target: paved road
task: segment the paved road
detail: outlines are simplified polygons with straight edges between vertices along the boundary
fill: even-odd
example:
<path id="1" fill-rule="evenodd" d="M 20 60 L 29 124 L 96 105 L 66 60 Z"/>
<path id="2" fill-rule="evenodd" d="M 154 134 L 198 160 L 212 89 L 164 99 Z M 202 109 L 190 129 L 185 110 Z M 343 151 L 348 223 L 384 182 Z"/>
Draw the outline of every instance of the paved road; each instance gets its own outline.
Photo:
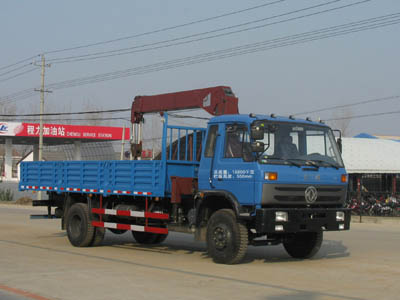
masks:
<path id="1" fill-rule="evenodd" d="M 244 264 L 231 266 L 214 264 L 205 253 L 205 243 L 194 242 L 190 235 L 171 234 L 162 246 L 146 247 L 134 243 L 130 233 L 118 236 L 108 232 L 102 247 L 92 248 L 75 248 L 70 245 L 64 232 L 60 230 L 60 220 L 29 220 L 30 209 L 0 205 L 0 285 L 17 289 L 50 299 L 241 299 L 269 299 L 273 300 L 292 299 L 399 299 L 400 289 L 400 224 L 353 224 L 350 232 L 335 232 L 327 233 L 321 250 L 315 259 L 302 261 L 291 259 L 280 246 L 266 247 L 250 247 Z"/>
<path id="2" fill-rule="evenodd" d="M 9 292 L 3 291 L 5 290 L 0 290 L 0 299 L 3 300 L 29 300 L 31 299 L 20 295 Z"/>

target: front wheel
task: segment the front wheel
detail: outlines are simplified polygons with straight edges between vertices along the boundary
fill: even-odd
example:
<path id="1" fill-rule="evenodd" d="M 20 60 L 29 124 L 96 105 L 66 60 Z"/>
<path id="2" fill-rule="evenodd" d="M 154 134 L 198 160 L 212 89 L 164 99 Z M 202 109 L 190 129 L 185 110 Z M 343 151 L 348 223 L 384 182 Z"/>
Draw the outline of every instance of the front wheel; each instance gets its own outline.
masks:
<path id="1" fill-rule="evenodd" d="M 323 234 L 322 230 L 317 232 L 304 232 L 296 233 L 291 236 L 287 237 L 287 240 L 283 242 L 283 246 L 289 255 L 294 258 L 304 259 L 313 257 L 319 250 L 321 246 L 323 239 Z"/>
<path id="2" fill-rule="evenodd" d="M 237 219 L 233 211 L 229 209 L 221 209 L 214 213 L 209 220 L 207 228 L 207 235 L 206 237 L 208 254 L 212 257 L 214 262 L 225 264 L 235 264 L 241 262 L 246 253 L 248 244 L 248 231 L 244 224 L 240 223 Z"/>

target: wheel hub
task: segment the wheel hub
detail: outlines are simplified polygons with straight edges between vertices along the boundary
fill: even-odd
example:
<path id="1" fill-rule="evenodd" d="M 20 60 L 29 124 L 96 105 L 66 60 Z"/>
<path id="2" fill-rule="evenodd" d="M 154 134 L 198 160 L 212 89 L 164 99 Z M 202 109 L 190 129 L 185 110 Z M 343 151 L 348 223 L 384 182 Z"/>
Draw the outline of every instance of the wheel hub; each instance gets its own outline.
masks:
<path id="1" fill-rule="evenodd" d="M 227 235 L 228 237 L 227 231 L 220 227 L 218 227 L 214 230 L 214 234 L 213 238 L 216 248 L 220 250 L 226 247 L 227 243 Z"/>

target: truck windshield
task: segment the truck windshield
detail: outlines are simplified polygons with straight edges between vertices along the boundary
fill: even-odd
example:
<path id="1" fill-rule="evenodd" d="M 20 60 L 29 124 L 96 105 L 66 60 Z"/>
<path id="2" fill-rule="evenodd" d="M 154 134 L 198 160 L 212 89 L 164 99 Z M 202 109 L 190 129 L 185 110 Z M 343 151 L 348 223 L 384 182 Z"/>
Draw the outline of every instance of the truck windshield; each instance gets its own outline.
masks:
<path id="1" fill-rule="evenodd" d="M 260 157 L 259 162 L 266 164 L 288 164 L 297 166 L 302 165 L 309 165 L 315 167 L 324 167 L 343 168 L 343 163 L 333 134 L 330 128 L 324 126 L 310 125 L 299 123 L 285 123 L 265 121 L 258 123 L 265 128 L 263 141 L 266 149 Z"/>

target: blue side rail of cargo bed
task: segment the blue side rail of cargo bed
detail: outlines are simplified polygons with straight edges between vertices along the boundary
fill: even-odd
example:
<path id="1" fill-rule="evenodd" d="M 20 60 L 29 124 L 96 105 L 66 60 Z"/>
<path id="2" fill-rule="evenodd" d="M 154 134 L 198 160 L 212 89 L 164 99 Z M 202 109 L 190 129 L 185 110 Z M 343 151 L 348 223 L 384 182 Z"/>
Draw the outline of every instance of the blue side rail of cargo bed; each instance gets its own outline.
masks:
<path id="1" fill-rule="evenodd" d="M 21 163 L 21 178 L 19 186 L 19 190 L 37 190 L 54 191 L 59 193 L 66 192 L 97 193 L 105 195 L 116 194 L 148 195 L 151 196 L 164 196 L 165 188 L 165 167 L 161 161 L 53 161 L 51 162 L 27 162 Z"/>
<path id="2" fill-rule="evenodd" d="M 27 190 L 48 191 L 60 193 L 68 192 L 101 194 L 106 195 L 130 195 L 156 197 L 164 197 L 171 193 L 171 176 L 188 177 L 197 177 L 199 163 L 205 132 L 205 128 L 200 128 L 177 126 L 170 126 L 165 122 L 163 131 L 162 150 L 161 160 L 107 161 L 59 161 L 37 162 L 24 162 L 20 164 L 20 177 L 19 190 Z"/>

